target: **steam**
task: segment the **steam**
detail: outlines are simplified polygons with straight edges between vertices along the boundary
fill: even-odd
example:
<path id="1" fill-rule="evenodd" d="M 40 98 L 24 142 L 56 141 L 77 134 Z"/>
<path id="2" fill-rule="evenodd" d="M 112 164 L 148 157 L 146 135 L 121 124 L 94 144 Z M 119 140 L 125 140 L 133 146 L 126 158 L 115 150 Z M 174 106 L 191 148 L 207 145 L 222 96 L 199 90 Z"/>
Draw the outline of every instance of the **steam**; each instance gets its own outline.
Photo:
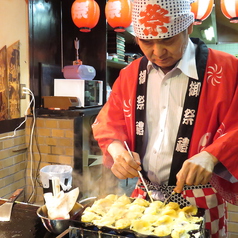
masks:
<path id="1" fill-rule="evenodd" d="M 77 172 L 78 171 L 73 171 L 72 175 L 73 181 L 73 187 L 78 187 L 80 191 L 80 199 L 81 199 L 89 197 L 104 197 L 108 195 L 109 194 L 114 194 L 121 195 L 125 194 L 128 196 L 130 196 L 133 189 L 134 189 L 137 179 L 134 179 L 131 183 L 127 183 L 129 182 L 125 180 L 120 180 L 117 178 L 115 176 L 111 171 L 111 170 L 105 167 L 101 166 L 95 166 L 91 167 L 88 167 L 84 169 L 83 175 Z"/>

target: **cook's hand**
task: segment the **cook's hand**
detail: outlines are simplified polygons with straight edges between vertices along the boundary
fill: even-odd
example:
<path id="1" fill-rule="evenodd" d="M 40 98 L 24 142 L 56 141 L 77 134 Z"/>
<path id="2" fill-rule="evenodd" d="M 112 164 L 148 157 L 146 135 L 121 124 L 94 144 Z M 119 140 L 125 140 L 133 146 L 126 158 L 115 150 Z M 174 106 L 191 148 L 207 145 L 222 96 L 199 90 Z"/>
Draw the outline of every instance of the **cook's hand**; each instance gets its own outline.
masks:
<path id="1" fill-rule="evenodd" d="M 111 170 L 116 177 L 120 179 L 122 179 L 138 177 L 138 169 L 140 172 L 141 168 L 140 165 L 141 165 L 139 156 L 136 152 L 132 152 L 133 156 L 133 159 L 130 155 L 121 142 L 116 140 L 111 143 L 108 147 L 108 151 L 111 155 L 114 161 L 114 163 L 112 167 L 111 166 Z"/>
<path id="2" fill-rule="evenodd" d="M 212 155 L 206 151 L 202 151 L 202 152 L 192 157 L 184 162 L 182 167 L 180 171 L 176 174 L 177 182 L 176 186 L 174 190 L 174 191 L 178 193 L 181 193 L 185 184 L 188 185 L 197 185 L 201 184 L 204 185 L 208 183 L 210 181 L 214 167 L 219 161 Z"/>

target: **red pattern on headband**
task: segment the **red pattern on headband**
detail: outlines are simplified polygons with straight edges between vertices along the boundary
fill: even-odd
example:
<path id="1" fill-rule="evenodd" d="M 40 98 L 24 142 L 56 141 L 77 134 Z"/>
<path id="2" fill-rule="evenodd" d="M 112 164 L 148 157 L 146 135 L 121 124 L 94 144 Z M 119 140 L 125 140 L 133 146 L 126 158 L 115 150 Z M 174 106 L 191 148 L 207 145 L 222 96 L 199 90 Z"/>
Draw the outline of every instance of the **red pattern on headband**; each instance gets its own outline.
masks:
<path id="1" fill-rule="evenodd" d="M 166 23 L 170 23 L 170 18 L 167 16 L 165 15 L 169 13 L 167 10 L 156 4 L 148 4 L 145 11 L 141 11 L 140 13 L 141 19 L 139 19 L 140 24 L 144 24 L 145 28 L 144 31 L 143 29 L 144 34 L 148 36 L 150 34 L 154 36 L 157 36 L 159 33 L 157 30 L 158 25 L 161 33 L 165 33 L 169 31 L 168 30 L 165 26 L 162 26 Z"/>

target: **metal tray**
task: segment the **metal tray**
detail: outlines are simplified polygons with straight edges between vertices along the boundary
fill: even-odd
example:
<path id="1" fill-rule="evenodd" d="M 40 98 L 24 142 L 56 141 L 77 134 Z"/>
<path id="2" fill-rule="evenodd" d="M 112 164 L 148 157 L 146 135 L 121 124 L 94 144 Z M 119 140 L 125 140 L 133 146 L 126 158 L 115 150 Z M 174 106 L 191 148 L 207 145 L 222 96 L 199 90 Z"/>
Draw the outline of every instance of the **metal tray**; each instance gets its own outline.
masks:
<path id="1" fill-rule="evenodd" d="M 83 207 L 81 211 L 79 211 L 79 220 L 75 221 L 74 222 L 75 231 L 78 227 L 78 231 L 74 232 L 80 233 L 85 232 L 89 234 L 91 232 L 93 233 L 90 235 L 97 234 L 97 237 L 101 237 L 98 235 L 114 235 L 108 237 L 112 237 L 114 236 L 118 237 L 122 237 L 143 238 L 171 238 L 171 236 L 163 236 L 163 237 L 152 235 L 148 236 L 131 230 L 129 229 L 117 229 L 109 227 L 104 227 L 106 226 L 99 227 L 95 225 L 92 223 L 86 223 L 81 221 L 81 217 L 86 207 L 93 205 L 93 203 L 98 199 L 95 197 L 91 197 L 93 198 L 89 198 L 79 201 L 79 202 Z M 195 237 L 200 238 L 204 238 L 206 237 L 205 233 L 205 222 L 202 222 L 199 230 L 194 230 L 189 232 L 191 238 Z M 205 213 L 205 210 L 199 208 L 196 216 L 200 217 L 204 217 Z M 200 231 L 200 235 L 195 235 Z M 77 236 L 80 237 L 85 237 L 83 236 Z"/>

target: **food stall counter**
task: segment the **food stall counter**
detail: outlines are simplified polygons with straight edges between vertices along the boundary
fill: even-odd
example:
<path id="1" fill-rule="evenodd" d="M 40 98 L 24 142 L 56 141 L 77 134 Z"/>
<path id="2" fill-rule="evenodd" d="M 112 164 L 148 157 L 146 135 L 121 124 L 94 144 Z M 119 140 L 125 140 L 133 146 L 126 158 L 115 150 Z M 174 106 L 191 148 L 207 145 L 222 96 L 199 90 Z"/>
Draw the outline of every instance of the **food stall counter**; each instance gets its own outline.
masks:
<path id="1" fill-rule="evenodd" d="M 11 215 L 11 220 L 9 221 L 0 221 L 0 238 L 11 238 L 15 237 L 30 238 L 54 238 L 57 236 L 55 235 L 50 233 L 46 230 L 37 214 L 36 213 L 38 206 L 32 204 L 22 203 L 16 202 L 13 207 Z M 0 200 L 0 205 L 7 201 L 4 200 Z"/>

